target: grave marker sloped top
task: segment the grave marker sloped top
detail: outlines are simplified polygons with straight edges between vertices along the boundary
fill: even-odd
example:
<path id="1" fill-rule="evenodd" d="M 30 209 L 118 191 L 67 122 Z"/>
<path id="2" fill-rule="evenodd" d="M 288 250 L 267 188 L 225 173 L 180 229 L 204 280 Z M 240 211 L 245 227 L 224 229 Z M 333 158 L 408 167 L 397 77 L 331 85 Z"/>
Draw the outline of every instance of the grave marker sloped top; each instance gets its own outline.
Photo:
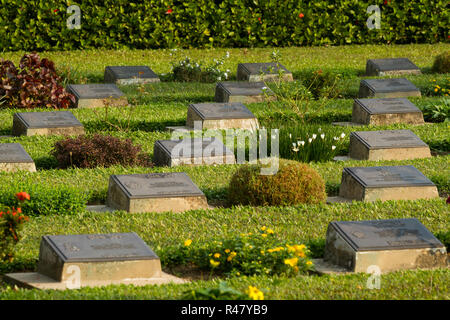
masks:
<path id="1" fill-rule="evenodd" d="M 244 105 L 241 103 L 202 103 L 198 104 L 191 104 L 190 107 L 199 115 L 201 119 L 206 120 L 234 119 L 251 119 L 255 118 L 254 114 Z"/>
<path id="2" fill-rule="evenodd" d="M 412 113 L 414 112 L 421 113 L 421 110 L 406 98 L 385 98 L 363 99 L 359 98 L 354 101 L 359 104 L 362 108 L 370 114 L 387 114 L 408 113 Z"/>
<path id="3" fill-rule="evenodd" d="M 57 111 L 55 112 L 34 112 L 16 113 L 14 116 L 21 120 L 25 124 L 27 128 L 53 128 L 68 127 L 83 126 L 80 122 L 71 112 L 67 111 Z"/>
<path id="4" fill-rule="evenodd" d="M 25 150 L 21 144 L 17 143 L 0 143 L 0 163 L 33 163 L 33 160 Z"/>
<path id="5" fill-rule="evenodd" d="M 401 147 L 405 148 L 422 147 L 427 147 L 427 144 L 425 143 L 417 136 L 410 130 L 383 130 L 379 131 L 360 131 L 352 132 L 351 134 L 358 138 L 362 143 L 370 149 L 377 149 L 381 148 L 385 149 L 390 148 L 397 148 Z"/>
<path id="6" fill-rule="evenodd" d="M 85 84 L 77 85 L 71 84 L 67 86 L 67 89 L 80 99 L 96 99 L 115 98 L 119 98 L 125 95 L 115 84 Z"/>

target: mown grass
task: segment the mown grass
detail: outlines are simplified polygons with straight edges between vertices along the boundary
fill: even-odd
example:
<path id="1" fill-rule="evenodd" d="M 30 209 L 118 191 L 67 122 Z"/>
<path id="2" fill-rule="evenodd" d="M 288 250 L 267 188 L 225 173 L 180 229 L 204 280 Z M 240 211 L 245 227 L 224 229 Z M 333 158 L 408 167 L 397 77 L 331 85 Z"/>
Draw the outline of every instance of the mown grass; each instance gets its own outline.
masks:
<path id="1" fill-rule="evenodd" d="M 167 213 L 148 213 L 132 215 L 125 212 L 103 213 L 81 212 L 74 214 L 68 211 L 53 215 L 33 217 L 25 226 L 16 251 L 16 260 L 12 263 L 0 263 L 0 274 L 13 271 L 33 270 L 36 266 L 41 236 L 48 234 L 74 234 L 87 233 L 136 232 L 163 258 L 165 248 L 189 239 L 204 242 L 232 233 L 251 232 L 264 225 L 275 229 L 277 237 L 294 242 L 307 242 L 313 240 L 324 240 L 328 223 L 334 220 L 361 220 L 416 217 L 433 233 L 449 230 L 450 213 L 444 199 L 409 201 L 397 201 L 310 206 L 278 207 L 224 207 L 228 184 L 238 165 L 165 168 L 127 168 L 116 166 L 109 168 L 59 170 L 55 160 L 50 154 L 54 143 L 63 137 L 1 137 L 0 142 L 20 142 L 35 161 L 39 171 L 35 173 L 0 173 L 2 184 L 1 192 L 7 192 L 9 185 L 46 185 L 49 189 L 61 186 L 77 188 L 92 203 L 103 202 L 106 197 L 109 175 L 114 174 L 185 171 L 206 195 L 210 203 L 220 207 L 210 210 L 193 210 L 181 214 Z M 328 128 L 337 134 L 358 130 L 411 129 L 434 150 L 449 152 L 450 131 L 447 123 L 421 125 L 369 126 L 355 128 L 330 126 L 332 121 L 350 121 L 352 106 L 368 58 L 394 57 L 408 57 L 424 71 L 424 75 L 407 77 L 425 93 L 429 92 L 433 80 L 442 81 L 449 75 L 430 74 L 432 58 L 450 47 L 447 43 L 434 45 L 368 46 L 324 47 L 320 48 L 281 48 L 282 61 L 299 79 L 307 72 L 320 69 L 344 74 L 341 84 L 342 98 L 326 101 L 320 112 L 315 112 L 324 101 L 314 101 L 308 121 L 318 127 Z M 184 125 L 188 103 L 213 101 L 215 84 L 162 82 L 141 87 L 122 87 L 132 106 L 125 108 L 108 108 L 108 122 L 104 119 L 105 109 L 75 109 L 71 110 L 84 125 L 88 133 L 103 133 L 130 139 L 142 146 L 144 151 L 152 155 L 155 140 L 170 138 L 170 133 L 164 130 L 167 125 Z M 266 299 L 449 299 L 450 270 L 408 271 L 382 275 L 381 290 L 366 290 L 367 275 L 275 277 L 243 277 L 225 279 L 233 287 L 243 291 L 249 284 L 265 290 Z M 53 59 L 59 68 L 71 66 L 76 82 L 101 82 L 105 65 L 148 65 L 159 74 L 170 72 L 170 50 L 151 50 L 117 51 L 94 50 L 84 51 L 40 53 L 42 57 Z M 0 281 L 0 299 L 179 299 L 186 290 L 217 285 L 217 280 L 193 281 L 188 284 L 138 287 L 120 286 L 59 292 L 30 290 L 12 290 Z M 310 164 L 325 178 L 328 195 L 334 195 L 338 192 L 343 166 L 413 165 L 436 183 L 442 196 L 450 193 L 449 154 L 427 159 L 400 161 L 359 161 L 315 163 Z M 185 50 L 183 54 L 209 62 L 230 52 L 230 59 L 223 65 L 234 73 L 239 62 L 253 62 L 268 61 L 271 48 L 263 49 L 235 49 Z M 247 105 L 265 128 L 281 128 L 296 125 L 300 118 L 280 105 L 275 109 L 268 109 L 265 103 Z M 0 135 L 10 135 L 14 109 L 0 109 Z M 426 96 L 410 100 L 420 108 L 435 102 L 440 98 Z M 3 58 L 18 60 L 23 52 L 1 54 Z"/>

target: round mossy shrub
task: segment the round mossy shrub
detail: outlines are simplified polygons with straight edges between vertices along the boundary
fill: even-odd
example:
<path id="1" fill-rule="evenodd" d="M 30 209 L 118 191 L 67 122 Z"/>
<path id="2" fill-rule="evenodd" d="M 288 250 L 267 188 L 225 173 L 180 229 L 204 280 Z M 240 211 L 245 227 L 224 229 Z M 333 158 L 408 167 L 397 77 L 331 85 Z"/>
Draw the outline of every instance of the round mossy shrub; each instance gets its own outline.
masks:
<path id="1" fill-rule="evenodd" d="M 433 72 L 442 73 L 449 73 L 450 71 L 450 51 L 446 51 L 436 57 L 433 64 L 432 69 Z"/>
<path id="2" fill-rule="evenodd" d="M 258 164 L 244 165 L 237 170 L 231 180 L 228 193 L 228 197 L 230 204 L 254 205 L 256 206 L 271 205 L 293 205 L 305 203 L 310 204 L 315 204 L 322 203 L 326 200 L 325 183 L 319 173 L 307 164 L 294 161 L 280 159 L 279 168 L 276 174 L 272 175 L 261 175 L 261 169 L 264 165 Z"/>

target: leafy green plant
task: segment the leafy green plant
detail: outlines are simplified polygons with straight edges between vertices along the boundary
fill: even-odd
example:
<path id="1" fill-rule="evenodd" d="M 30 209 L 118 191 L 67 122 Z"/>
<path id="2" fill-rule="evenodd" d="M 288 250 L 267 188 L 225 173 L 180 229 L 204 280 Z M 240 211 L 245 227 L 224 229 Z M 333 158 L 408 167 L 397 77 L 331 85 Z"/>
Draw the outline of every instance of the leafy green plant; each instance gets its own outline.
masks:
<path id="1" fill-rule="evenodd" d="M 12 61 L 4 60 L 0 60 L 0 106 L 4 108 L 46 108 L 61 109 L 68 108 L 75 103 L 75 98 L 72 94 L 68 93 L 60 83 L 60 78 L 57 74 L 53 62 L 45 58 L 41 60 L 38 54 L 34 53 L 30 54 L 25 54 L 20 61 L 18 69 Z"/>
<path id="2" fill-rule="evenodd" d="M 19 232 L 22 227 L 23 223 L 29 220 L 28 216 L 22 215 L 22 211 L 19 205 L 23 202 L 30 199 L 30 196 L 25 192 L 20 192 L 15 195 L 16 201 L 16 206 L 12 207 L 0 206 L 0 261 L 5 261 L 12 262 L 14 259 L 14 249 L 15 245 L 19 242 Z"/>
<path id="3" fill-rule="evenodd" d="M 228 51 L 226 55 L 220 59 L 214 59 L 214 63 L 209 65 L 205 65 L 204 66 L 202 62 L 198 62 L 187 56 L 181 60 L 172 63 L 172 72 L 165 76 L 165 80 L 177 81 L 184 82 L 208 82 L 210 83 L 218 81 L 227 80 L 230 74 L 230 70 L 222 71 L 221 67 L 226 59 L 229 57 Z M 178 52 L 177 49 L 173 49 L 171 54 L 175 52 Z"/>
<path id="4" fill-rule="evenodd" d="M 450 230 L 446 231 L 443 231 L 436 234 L 436 236 L 445 246 L 447 250 L 448 253 L 450 249 Z"/>
<path id="5" fill-rule="evenodd" d="M 228 191 L 228 201 L 232 204 L 236 204 L 260 206 L 283 206 L 300 204 L 304 203 L 311 204 L 316 204 L 324 202 L 326 198 L 325 187 L 325 182 L 315 169 L 312 168 L 307 164 L 289 160 L 279 159 L 279 164 L 278 171 L 272 175 L 261 175 L 262 164 L 250 164 L 241 166 L 235 173 L 231 179 Z"/>
<path id="6" fill-rule="evenodd" d="M 437 104 L 435 103 L 429 104 L 423 108 L 423 112 L 424 120 L 430 122 L 440 122 L 449 121 L 450 117 L 450 99 L 448 98 L 442 98 Z"/>
<path id="7" fill-rule="evenodd" d="M 231 287 L 225 282 L 221 281 L 218 286 L 214 287 L 201 288 L 199 289 L 185 291 L 180 299 L 187 300 L 248 300 L 250 296 L 237 290 Z"/>
<path id="8" fill-rule="evenodd" d="M 324 98 L 332 99 L 338 97 L 340 93 L 337 84 L 341 77 L 340 74 L 336 74 L 332 72 L 328 71 L 316 70 L 304 76 L 302 80 L 305 87 L 311 92 L 315 99 Z"/>
<path id="9" fill-rule="evenodd" d="M 152 165 L 147 154 L 141 153 L 141 147 L 133 145 L 131 139 L 121 139 L 106 135 L 95 134 L 92 136 L 84 135 L 74 138 L 69 138 L 56 142 L 53 149 L 52 154 L 57 160 L 60 167 L 65 168 L 73 167 L 84 168 L 107 167 L 118 164 L 125 166 L 150 166 Z"/>
<path id="10" fill-rule="evenodd" d="M 278 274 L 293 275 L 299 273 L 303 273 L 311 269 L 313 265 L 309 258 L 309 250 L 305 245 L 293 244 L 290 245 L 288 241 L 282 241 L 275 237 L 273 230 L 264 226 L 256 232 L 229 236 L 216 241 L 202 242 L 198 242 L 188 239 L 184 243 L 177 246 L 166 248 L 159 253 L 162 262 L 166 265 L 192 264 L 201 269 L 208 270 L 212 272 L 223 273 L 231 275 L 249 275 L 266 274 L 273 275 Z"/>
<path id="11" fill-rule="evenodd" d="M 436 57 L 433 64 L 432 69 L 433 72 L 442 73 L 449 73 L 450 71 L 450 51 L 446 51 Z"/>
<path id="12" fill-rule="evenodd" d="M 280 157 L 308 163 L 311 162 L 324 162 L 332 160 L 334 156 L 338 155 L 344 148 L 346 144 L 345 139 L 345 133 L 337 133 L 335 128 L 317 128 L 317 126 L 298 125 L 294 127 L 280 128 L 280 144 L 279 142 Z"/>

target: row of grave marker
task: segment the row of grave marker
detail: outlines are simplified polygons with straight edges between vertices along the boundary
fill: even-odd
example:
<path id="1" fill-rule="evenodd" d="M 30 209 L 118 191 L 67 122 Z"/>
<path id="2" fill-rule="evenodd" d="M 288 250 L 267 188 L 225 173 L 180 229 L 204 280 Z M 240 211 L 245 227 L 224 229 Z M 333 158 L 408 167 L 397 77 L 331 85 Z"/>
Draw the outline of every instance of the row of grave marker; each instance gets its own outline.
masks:
<path id="1" fill-rule="evenodd" d="M 170 283 L 183 283 L 187 281 L 162 272 L 160 259 L 136 233 L 112 233 L 110 234 L 44 235 L 41 240 L 37 272 L 4 274 L 4 279 L 10 283 L 29 288 L 65 290 L 86 287 L 95 287 L 116 284 L 146 285 Z M 416 219 L 389 219 L 385 220 L 355 221 L 333 221 L 328 226 L 323 259 L 314 259 L 316 273 L 353 273 L 368 272 L 375 265 L 380 273 L 404 270 L 446 268 L 448 265 L 446 247 Z"/>

